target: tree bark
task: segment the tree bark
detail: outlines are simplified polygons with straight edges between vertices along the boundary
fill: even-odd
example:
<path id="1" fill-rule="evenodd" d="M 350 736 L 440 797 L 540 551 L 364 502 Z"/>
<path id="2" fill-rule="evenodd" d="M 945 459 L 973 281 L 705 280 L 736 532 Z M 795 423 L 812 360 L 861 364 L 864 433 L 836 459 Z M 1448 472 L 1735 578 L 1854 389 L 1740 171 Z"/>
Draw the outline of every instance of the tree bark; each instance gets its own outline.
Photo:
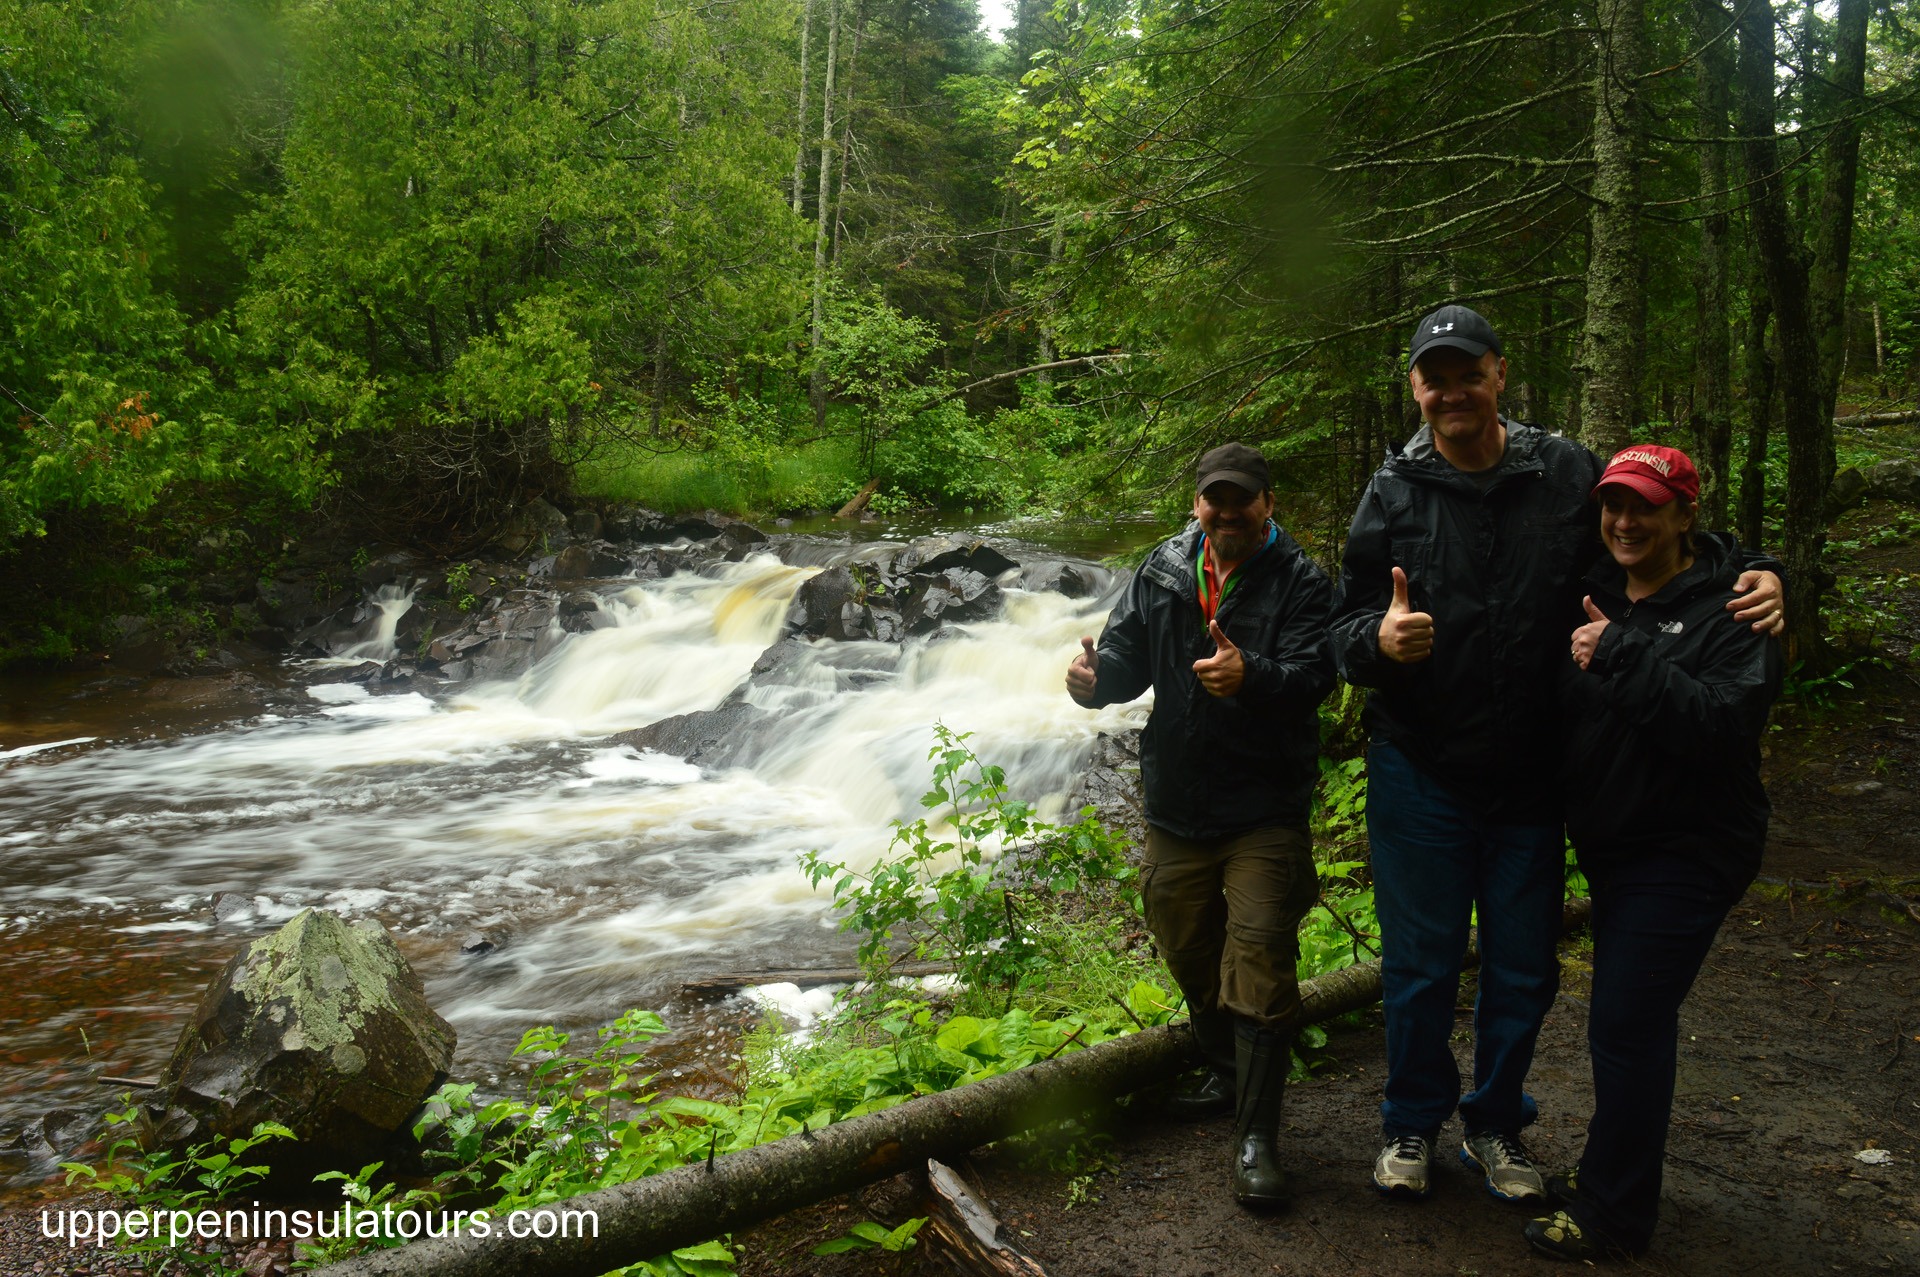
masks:
<path id="1" fill-rule="evenodd" d="M 1823 422 L 1832 419 L 1845 366 L 1848 329 L 1846 297 L 1857 188 L 1862 125 L 1859 116 L 1865 84 L 1866 37 L 1871 0 L 1838 0 L 1834 24 L 1834 57 L 1823 97 L 1828 114 L 1846 117 L 1845 122 L 1834 125 L 1825 141 L 1821 203 L 1813 237 L 1810 277 L 1810 316 L 1819 348 Z M 1830 431 L 1825 435 L 1822 492 L 1830 482 L 1835 468 L 1833 439 Z"/>
<path id="2" fill-rule="evenodd" d="M 819 168 L 810 337 L 813 365 L 810 373 L 809 392 L 817 432 L 824 428 L 826 410 L 825 371 L 820 359 L 823 332 L 827 273 L 827 250 L 830 210 L 829 193 L 831 174 L 830 157 L 833 144 L 832 129 L 832 109 L 840 22 L 840 0 L 829 0 L 829 30 L 822 102 L 822 123 L 819 148 Z"/>
<path id="3" fill-rule="evenodd" d="M 1750 215 L 1754 241 L 1770 296 L 1777 339 L 1783 425 L 1788 442 L 1788 481 L 1782 553 L 1787 572 L 1785 603 L 1789 660 L 1805 661 L 1817 669 L 1823 655 L 1819 606 L 1823 585 L 1820 560 L 1825 538 L 1826 467 L 1831 445 L 1831 414 L 1824 409 L 1817 342 L 1812 328 L 1807 258 L 1791 229 L 1784 176 L 1779 166 L 1774 104 L 1775 20 L 1770 3 L 1753 2 L 1741 9 L 1738 69 L 1740 128 L 1752 188 Z"/>
<path id="4" fill-rule="evenodd" d="M 834 197 L 834 209 L 832 221 L 831 262 L 837 270 L 840 262 L 840 243 L 843 226 L 844 196 L 852 147 L 851 136 L 854 90 L 858 67 L 859 50 L 864 29 L 864 18 L 856 23 L 849 59 L 849 67 L 843 105 L 843 115 L 838 182 Z"/>
<path id="5" fill-rule="evenodd" d="M 1741 478 L 1740 540 L 1747 548 L 1758 549 L 1764 546 L 1765 469 L 1777 372 L 1766 338 L 1771 316 L 1771 300 L 1767 290 L 1764 271 L 1755 255 L 1748 288 L 1748 309 L 1744 346 L 1744 368 L 1747 402 L 1747 443 Z"/>
<path id="6" fill-rule="evenodd" d="M 805 155 L 807 148 L 807 114 L 810 32 L 816 0 L 807 0 L 804 9 L 799 58 L 800 80 L 796 122 L 796 146 L 791 189 L 791 209 L 796 218 L 801 215 Z"/>
<path id="7" fill-rule="evenodd" d="M 512 1237 L 497 1225 L 492 1236 L 432 1239 L 362 1255 L 317 1271 L 327 1277 L 592 1277 L 722 1235 L 921 1165 L 929 1158 L 946 1158 L 1170 1079 L 1201 1062 L 1185 1023 L 1154 1027 L 985 1080 L 905 1102 L 893 1108 L 554 1203 L 552 1209 L 595 1212 L 598 1234 L 566 1240 Z M 1313 978 L 1301 985 L 1303 1025 L 1368 1006 L 1381 997 L 1380 963 L 1375 960 Z M 1576 899 L 1566 906 L 1562 930 L 1575 931 L 1590 919 L 1590 902 Z M 1478 954 L 1469 948 L 1462 966 L 1477 966 Z"/>
<path id="8" fill-rule="evenodd" d="M 1732 435 L 1731 408 L 1731 346 L 1729 334 L 1729 282 L 1731 251 L 1726 145 L 1733 66 L 1730 17 L 1718 0 L 1694 0 L 1696 43 L 1702 49 L 1697 65 L 1700 194 L 1705 213 L 1701 223 L 1696 283 L 1697 323 L 1692 421 L 1696 461 L 1702 477 L 1701 522 L 1710 529 L 1729 528 L 1728 485 Z"/>
<path id="9" fill-rule="evenodd" d="M 1581 412 L 1583 440 L 1604 459 L 1629 445 L 1638 396 L 1644 345 L 1645 293 L 1639 222 L 1638 80 L 1645 57 L 1644 0 L 1600 0 L 1598 15 L 1603 44 L 1596 60 L 1591 231 L 1583 353 L 1584 371 Z"/>
<path id="10" fill-rule="evenodd" d="M 1048 1277 L 1043 1267 L 1010 1236 L 1006 1229 L 954 1171 L 937 1160 L 930 1158 L 927 1167 L 928 1192 L 933 1208 L 928 1227 L 948 1252 L 947 1261 L 968 1277 Z"/>

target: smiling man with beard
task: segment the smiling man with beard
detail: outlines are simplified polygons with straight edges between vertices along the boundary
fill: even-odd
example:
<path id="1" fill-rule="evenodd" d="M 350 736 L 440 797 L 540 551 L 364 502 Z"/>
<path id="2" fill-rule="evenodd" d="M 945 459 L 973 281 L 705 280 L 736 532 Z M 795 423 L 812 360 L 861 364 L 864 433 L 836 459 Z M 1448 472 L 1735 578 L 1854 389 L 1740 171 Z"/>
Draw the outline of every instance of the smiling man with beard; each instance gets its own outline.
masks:
<path id="1" fill-rule="evenodd" d="M 1155 703 L 1140 746 L 1148 832 L 1140 884 L 1149 927 L 1189 1006 L 1194 1031 L 1212 1076 L 1181 1105 L 1190 1114 L 1233 1111 L 1237 1116 L 1232 1175 L 1235 1195 L 1244 1206 L 1277 1206 L 1288 1194 L 1276 1146 L 1292 1037 L 1299 1015 L 1297 926 L 1319 896 L 1307 824 L 1319 753 L 1316 709 L 1335 681 L 1328 629 L 1330 579 L 1276 523 L 1268 465 L 1256 448 L 1230 442 L 1200 458 L 1191 525 L 1150 552 L 1096 644 L 1089 636 L 1067 672 L 1067 690 L 1088 709 L 1130 701 L 1152 686 Z"/>

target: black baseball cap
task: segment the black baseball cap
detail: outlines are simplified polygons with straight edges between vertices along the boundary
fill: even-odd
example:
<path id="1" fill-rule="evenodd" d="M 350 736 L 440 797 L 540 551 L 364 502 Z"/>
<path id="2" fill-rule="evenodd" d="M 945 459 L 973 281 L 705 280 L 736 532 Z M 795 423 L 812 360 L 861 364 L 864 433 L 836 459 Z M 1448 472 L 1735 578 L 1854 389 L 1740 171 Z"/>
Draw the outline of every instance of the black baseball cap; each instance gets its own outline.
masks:
<path id="1" fill-rule="evenodd" d="M 1421 319 L 1415 329 L 1410 342 L 1408 367 L 1410 371 L 1424 352 L 1437 348 L 1454 348 L 1478 357 L 1491 350 L 1497 354 L 1504 354 L 1499 337 L 1489 322 L 1482 316 L 1468 307 L 1457 305 L 1445 305 Z"/>
<path id="2" fill-rule="evenodd" d="M 1198 479 L 1196 491 L 1202 492 L 1218 481 L 1230 482 L 1257 496 L 1271 486 L 1269 467 L 1262 453 L 1251 446 L 1236 442 L 1221 445 L 1208 451 L 1200 458 L 1197 468 Z"/>

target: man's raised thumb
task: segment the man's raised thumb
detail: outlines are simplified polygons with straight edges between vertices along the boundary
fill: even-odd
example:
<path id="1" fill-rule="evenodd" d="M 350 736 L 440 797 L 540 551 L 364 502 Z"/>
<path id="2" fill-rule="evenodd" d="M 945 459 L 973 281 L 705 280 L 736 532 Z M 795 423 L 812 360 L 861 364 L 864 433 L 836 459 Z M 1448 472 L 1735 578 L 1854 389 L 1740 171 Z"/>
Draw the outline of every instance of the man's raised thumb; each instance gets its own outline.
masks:
<path id="1" fill-rule="evenodd" d="M 1091 666 L 1097 666 L 1098 660 L 1098 652 L 1093 638 L 1083 636 L 1082 640 L 1083 654 L 1087 664 Z"/>
<path id="2" fill-rule="evenodd" d="M 1226 636 L 1216 620 L 1209 620 L 1209 632 L 1216 644 L 1216 655 L 1220 652 L 1237 650 L 1234 644 Z"/>
<path id="3" fill-rule="evenodd" d="M 1393 610 L 1404 611 L 1411 611 L 1408 593 L 1408 580 L 1403 570 L 1396 566 L 1391 569 L 1394 583 L 1392 604 Z"/>
<path id="4" fill-rule="evenodd" d="M 1609 621 L 1606 615 L 1596 607 L 1589 595 L 1582 600 L 1587 615 L 1590 621 L 1599 622 Z"/>

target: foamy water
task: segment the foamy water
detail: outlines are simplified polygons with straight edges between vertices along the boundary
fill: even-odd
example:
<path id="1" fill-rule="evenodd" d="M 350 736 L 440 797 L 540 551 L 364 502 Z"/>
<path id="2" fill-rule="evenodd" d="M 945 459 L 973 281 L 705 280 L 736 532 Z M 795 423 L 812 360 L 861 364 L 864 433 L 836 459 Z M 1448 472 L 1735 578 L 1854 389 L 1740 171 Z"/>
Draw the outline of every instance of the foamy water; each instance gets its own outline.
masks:
<path id="1" fill-rule="evenodd" d="M 890 820 L 920 815 L 934 722 L 974 734 L 975 751 L 1006 768 L 1011 789 L 1056 815 L 1097 734 L 1139 719 L 1143 709 L 1084 712 L 1065 699 L 1061 679 L 1083 633 L 1097 632 L 1109 602 L 1008 590 L 1004 615 L 933 643 L 819 645 L 781 685 L 751 688 L 748 701 L 784 717 L 750 764 L 719 771 L 609 742 L 610 734 L 723 703 L 781 631 L 791 595 L 812 571 L 761 554 L 737 565 L 630 586 L 600 600 L 614 625 L 567 636 L 526 676 L 445 695 L 372 695 L 355 683 L 309 687 L 310 712 L 265 717 L 198 736 L 20 761 L 0 769 L 0 933 L 13 939 L 74 934 L 81 949 L 164 944 L 207 965 L 308 905 L 380 918 L 395 934 L 461 1039 L 460 1066 L 472 1077 L 497 1067 L 523 1030 L 537 1023 L 596 1024 L 631 1006 L 662 1006 L 679 981 L 714 970 L 843 962 L 852 948 L 795 862 L 808 849 L 866 864 L 887 846 Z M 112 1058 L 121 1069 L 159 1065 L 169 1035 L 162 1024 Z M 402 609 L 380 597 L 362 644 L 389 646 Z M 59 1091 L 32 1086 L 0 1100 L 0 1121 Z M 252 902 L 216 926 L 207 901 L 225 890 Z M 26 1036 L 72 1034 L 71 1015 L 9 1028 Z M 483 959 L 460 954 L 460 940 L 480 931 L 499 945 Z M 199 979 L 182 977 L 162 997 L 188 1002 Z"/>

